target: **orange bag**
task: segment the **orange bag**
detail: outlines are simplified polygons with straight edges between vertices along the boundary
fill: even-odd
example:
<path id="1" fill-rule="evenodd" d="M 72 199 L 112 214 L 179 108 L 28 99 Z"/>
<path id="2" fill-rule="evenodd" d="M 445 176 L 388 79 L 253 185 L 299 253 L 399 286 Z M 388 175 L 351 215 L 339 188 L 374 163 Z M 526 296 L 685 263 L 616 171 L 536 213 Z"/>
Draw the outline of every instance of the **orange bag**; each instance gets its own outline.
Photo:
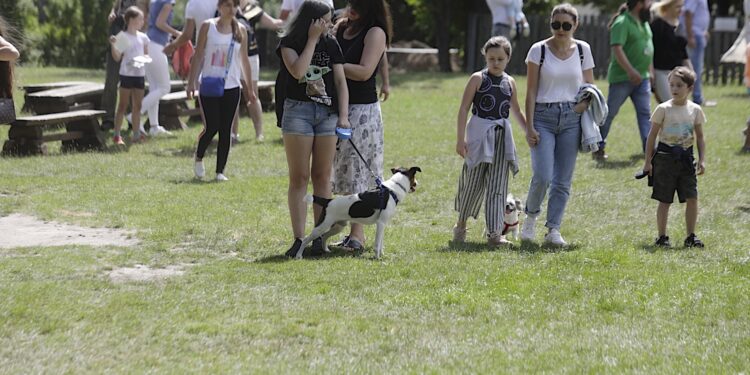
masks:
<path id="1" fill-rule="evenodd" d="M 172 65 L 173 69 L 177 76 L 184 80 L 187 79 L 190 69 L 190 60 L 194 52 L 193 44 L 189 41 L 184 44 L 175 51 L 172 57 Z"/>

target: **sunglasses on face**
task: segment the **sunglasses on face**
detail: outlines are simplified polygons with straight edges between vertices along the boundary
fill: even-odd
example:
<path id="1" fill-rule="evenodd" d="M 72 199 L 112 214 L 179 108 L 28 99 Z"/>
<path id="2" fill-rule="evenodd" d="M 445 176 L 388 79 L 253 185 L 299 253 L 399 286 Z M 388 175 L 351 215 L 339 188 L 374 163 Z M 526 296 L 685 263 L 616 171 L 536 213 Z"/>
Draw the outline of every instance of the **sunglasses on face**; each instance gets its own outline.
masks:
<path id="1" fill-rule="evenodd" d="M 573 28 L 573 24 L 566 22 L 562 23 L 558 21 L 555 21 L 550 23 L 551 28 L 554 30 L 558 30 L 561 28 L 565 31 L 569 31 Z"/>

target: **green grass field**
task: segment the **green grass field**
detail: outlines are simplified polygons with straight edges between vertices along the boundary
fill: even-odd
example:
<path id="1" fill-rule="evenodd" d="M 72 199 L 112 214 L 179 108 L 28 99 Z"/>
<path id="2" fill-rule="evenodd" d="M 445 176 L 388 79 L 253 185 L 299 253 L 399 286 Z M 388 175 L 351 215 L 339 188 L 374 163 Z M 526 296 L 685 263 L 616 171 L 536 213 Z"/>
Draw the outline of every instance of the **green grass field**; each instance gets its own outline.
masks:
<path id="1" fill-rule="evenodd" d="M 704 249 L 653 249 L 656 205 L 645 182 L 631 178 L 642 162 L 632 104 L 625 103 L 610 133 L 609 163 L 599 168 L 587 154 L 580 155 L 562 233 L 572 246 L 563 251 L 533 245 L 488 251 L 482 237 L 483 219 L 469 222 L 469 245 L 455 248 L 448 243 L 456 216 L 452 207 L 462 160 L 454 153 L 456 112 L 467 75 L 417 74 L 395 75 L 393 94 L 383 105 L 386 138 L 385 166 L 421 166 L 420 188 L 406 199 L 386 231 L 384 259 L 374 261 L 372 249 L 357 257 L 338 252 L 318 260 L 289 261 L 281 256 L 292 241 L 286 202 L 287 173 L 284 152 L 273 114 L 265 113 L 266 143 L 256 144 L 248 118 L 242 118 L 242 143 L 232 149 L 226 173 L 231 180 L 222 184 L 193 181 L 191 157 L 200 127 L 194 126 L 172 139 L 153 140 L 120 153 L 59 153 L 59 144 L 50 144 L 50 156 L 0 159 L 0 215 L 22 213 L 60 222 L 132 230 L 142 244 L 135 247 L 70 246 L 0 249 L 0 373 L 183 373 L 187 372 L 442 373 L 747 373 L 750 369 L 750 155 L 739 154 L 748 107 L 743 87 L 706 87 L 707 97 L 718 101 L 718 107 L 706 108 L 707 172 L 699 178 L 700 206 L 698 233 L 708 246 Z M 112 283 L 107 272 L 140 264 L 155 268 L 191 263 L 184 275 L 156 282 Z M 19 83 L 103 78 L 102 72 L 66 69 L 19 68 Z M 521 171 L 511 182 L 511 192 L 524 198 L 531 175 L 528 148 L 516 126 Z M 669 235 L 681 246 L 684 234 L 684 205 L 675 205 L 670 214 Z M 211 173 L 216 159 L 210 153 L 206 166 Z M 0 141 L 7 139 L 7 127 L 0 127 Z M 368 227 L 368 248 L 375 233 Z"/>

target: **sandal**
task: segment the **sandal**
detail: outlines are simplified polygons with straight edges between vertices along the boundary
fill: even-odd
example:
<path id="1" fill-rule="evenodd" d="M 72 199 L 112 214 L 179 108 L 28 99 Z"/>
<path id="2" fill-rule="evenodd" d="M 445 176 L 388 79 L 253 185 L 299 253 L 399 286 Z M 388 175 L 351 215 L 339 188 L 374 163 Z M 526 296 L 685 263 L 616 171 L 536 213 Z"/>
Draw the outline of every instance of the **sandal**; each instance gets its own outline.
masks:
<path id="1" fill-rule="evenodd" d="M 357 240 L 350 237 L 347 237 L 348 241 L 344 247 L 351 251 L 358 252 L 362 252 L 364 249 L 363 245 Z"/>
<path id="2" fill-rule="evenodd" d="M 692 233 L 685 239 L 684 244 L 684 246 L 688 248 L 695 247 L 699 248 L 703 248 L 704 246 L 703 242 L 699 239 L 697 237 L 694 233 Z"/>
<path id="3" fill-rule="evenodd" d="M 654 244 L 654 246 L 668 248 L 672 247 L 668 236 L 664 235 L 660 235 L 656 240 Z"/>
<path id="4" fill-rule="evenodd" d="M 350 236 L 346 235 L 348 236 L 343 237 L 341 241 L 337 242 L 331 244 L 331 246 L 340 247 L 347 247 L 347 245 L 350 239 Z"/>

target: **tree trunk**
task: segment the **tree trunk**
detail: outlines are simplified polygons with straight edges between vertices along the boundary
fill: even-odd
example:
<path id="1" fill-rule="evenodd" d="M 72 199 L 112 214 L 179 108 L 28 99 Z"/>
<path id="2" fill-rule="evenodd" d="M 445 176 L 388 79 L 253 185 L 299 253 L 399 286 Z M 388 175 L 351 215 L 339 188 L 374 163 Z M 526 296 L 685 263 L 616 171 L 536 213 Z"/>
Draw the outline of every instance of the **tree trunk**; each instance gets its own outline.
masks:
<path id="1" fill-rule="evenodd" d="M 47 18 L 45 10 L 46 6 L 47 0 L 37 0 L 38 14 L 38 21 L 40 25 L 44 24 L 47 22 Z"/>
<path id="2" fill-rule="evenodd" d="M 448 6 L 447 2 L 444 0 L 437 0 L 438 4 L 435 7 L 435 19 L 436 41 L 438 52 L 438 58 L 440 71 L 447 72 L 451 72 L 452 70 L 450 55 L 450 20 Z"/>

